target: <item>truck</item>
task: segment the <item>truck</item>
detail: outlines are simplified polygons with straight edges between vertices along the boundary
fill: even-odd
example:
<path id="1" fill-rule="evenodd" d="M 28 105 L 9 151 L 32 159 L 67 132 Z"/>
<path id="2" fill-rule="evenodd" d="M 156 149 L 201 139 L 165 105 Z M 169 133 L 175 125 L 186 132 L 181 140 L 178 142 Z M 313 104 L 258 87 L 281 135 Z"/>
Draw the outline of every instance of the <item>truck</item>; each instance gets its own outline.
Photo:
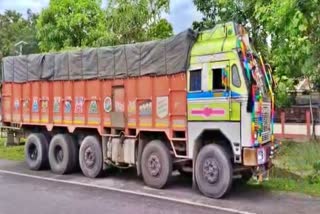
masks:
<path id="1" fill-rule="evenodd" d="M 164 188 L 176 170 L 185 176 L 192 176 L 193 186 L 206 196 L 219 199 L 228 193 L 235 178 L 247 181 L 253 176 L 263 179 L 265 174 L 272 167 L 272 159 L 277 148 L 273 133 L 274 103 L 271 71 L 253 47 L 245 27 L 232 22 L 216 25 L 213 29 L 201 32 L 189 30 L 165 40 L 98 48 L 91 48 L 66 52 L 11 56 L 3 59 L 1 98 L 2 129 L 7 129 L 9 141 L 22 135 L 27 136 L 25 144 L 25 160 L 30 170 L 40 170 L 49 165 L 52 173 L 65 174 L 73 172 L 80 166 L 82 173 L 91 179 L 100 176 L 102 172 L 112 167 L 121 168 L 136 167 L 137 175 L 142 177 L 146 185 L 155 188 Z"/>

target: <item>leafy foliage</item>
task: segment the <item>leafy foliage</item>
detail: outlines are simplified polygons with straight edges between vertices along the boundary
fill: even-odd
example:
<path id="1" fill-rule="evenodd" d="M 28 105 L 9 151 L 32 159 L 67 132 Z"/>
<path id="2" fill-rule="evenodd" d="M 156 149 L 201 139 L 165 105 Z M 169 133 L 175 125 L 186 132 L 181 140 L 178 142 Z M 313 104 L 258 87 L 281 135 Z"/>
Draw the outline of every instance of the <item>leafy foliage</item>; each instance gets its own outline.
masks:
<path id="1" fill-rule="evenodd" d="M 287 92 L 290 90 L 293 90 L 294 86 L 294 81 L 291 79 L 289 79 L 284 76 L 283 77 L 277 78 L 276 79 L 277 83 L 278 82 L 276 89 L 275 97 L 277 101 L 276 103 L 276 107 L 279 108 L 285 108 L 291 106 L 294 102 L 294 97 L 289 95 Z"/>
<path id="2" fill-rule="evenodd" d="M 320 160 L 316 161 L 313 165 L 313 168 L 314 170 L 312 174 L 308 176 L 308 180 L 310 184 L 320 184 Z"/>
<path id="3" fill-rule="evenodd" d="M 17 50 L 14 45 L 22 40 L 27 43 L 23 48 L 23 54 L 26 54 L 38 52 L 38 44 L 35 33 L 35 27 L 37 16 L 30 10 L 27 11 L 27 17 L 25 18 L 19 13 L 15 11 L 8 10 L 3 13 L 5 14 L 0 14 L 0 58 L 5 56 L 17 54 L 16 52 Z"/>
<path id="4" fill-rule="evenodd" d="M 41 13 L 37 25 L 38 37 L 40 41 L 40 46 L 42 51 L 69 49 L 72 47 L 101 46 L 131 43 L 149 40 L 166 38 L 172 35 L 172 27 L 167 20 L 161 18 L 161 13 L 169 11 L 169 0 L 110 0 L 105 11 L 101 7 L 101 0 L 51 0 L 48 8 L 44 9 Z"/>
<path id="5" fill-rule="evenodd" d="M 111 33 L 111 44 L 121 44 L 132 43 L 155 39 L 161 39 L 166 38 L 172 35 L 172 27 L 167 20 L 161 18 L 161 12 L 168 12 L 169 8 L 169 1 L 167 0 L 110 0 L 106 11 L 107 21 L 106 23 L 108 31 Z"/>
<path id="6" fill-rule="evenodd" d="M 101 7 L 101 0 L 50 0 L 49 7 L 43 10 L 40 15 L 37 24 L 37 35 L 40 41 L 40 47 L 42 51 L 59 50 L 66 47 L 71 47 L 94 46 L 96 41 L 98 40 L 106 34 L 106 28 L 104 20 L 104 13 Z"/>

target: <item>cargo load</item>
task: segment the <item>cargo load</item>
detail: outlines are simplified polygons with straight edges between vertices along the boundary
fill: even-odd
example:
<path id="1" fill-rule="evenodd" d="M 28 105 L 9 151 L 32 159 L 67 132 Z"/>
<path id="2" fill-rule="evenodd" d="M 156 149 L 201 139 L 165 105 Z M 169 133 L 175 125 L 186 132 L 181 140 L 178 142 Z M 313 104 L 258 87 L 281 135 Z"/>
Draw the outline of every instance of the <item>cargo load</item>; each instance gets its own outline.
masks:
<path id="1" fill-rule="evenodd" d="M 22 56 L 11 56 L 3 59 L 3 82 L 24 82 L 42 80 L 67 80 L 104 79 L 109 79 L 153 75 L 158 76 L 179 73 L 187 70 L 189 65 L 190 51 L 197 37 L 197 33 L 191 30 L 187 30 L 171 38 L 164 40 L 139 43 L 109 47 L 94 48 L 58 53 L 35 54 Z"/>

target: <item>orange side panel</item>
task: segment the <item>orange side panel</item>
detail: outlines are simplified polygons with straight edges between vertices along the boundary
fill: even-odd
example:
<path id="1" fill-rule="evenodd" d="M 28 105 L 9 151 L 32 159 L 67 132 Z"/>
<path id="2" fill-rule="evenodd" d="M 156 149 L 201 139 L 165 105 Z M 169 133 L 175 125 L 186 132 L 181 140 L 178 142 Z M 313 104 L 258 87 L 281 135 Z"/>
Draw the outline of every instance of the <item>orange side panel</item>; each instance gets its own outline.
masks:
<path id="1" fill-rule="evenodd" d="M 101 103 L 100 105 L 101 99 L 101 93 L 100 84 L 101 84 L 99 80 L 93 80 L 91 81 L 87 81 L 86 90 L 86 100 L 85 98 L 86 104 L 86 108 L 85 113 L 87 116 L 87 125 L 99 125 L 101 122 Z"/>
<path id="2" fill-rule="evenodd" d="M 22 122 L 25 123 L 30 123 L 31 121 L 31 103 L 31 83 L 24 83 L 22 86 L 22 98 L 20 108 L 22 108 Z"/>
<path id="3" fill-rule="evenodd" d="M 186 83 L 186 76 L 183 72 L 183 74 L 179 74 L 171 76 L 170 81 L 170 89 L 171 87 L 170 96 L 170 102 L 169 100 L 170 106 L 171 122 L 172 126 L 171 126 L 173 130 L 185 130 L 187 126 L 187 103 L 186 96 L 187 98 Z"/>
<path id="4" fill-rule="evenodd" d="M 125 116 L 125 132 L 129 129 L 146 130 L 163 130 L 172 135 L 174 131 L 186 131 L 186 114 L 187 110 L 186 89 L 186 75 L 182 73 L 174 75 L 155 77 L 145 76 L 125 79 L 107 80 L 60 81 L 39 81 L 24 83 L 4 83 L 2 89 L 2 107 L 3 121 L 8 122 L 30 124 L 41 124 L 75 126 L 88 127 L 86 126 L 101 128 L 112 128 L 110 112 L 123 112 Z"/>
<path id="5" fill-rule="evenodd" d="M 4 122 L 10 122 L 11 120 L 11 114 L 12 98 L 11 87 L 12 87 L 11 83 L 4 83 L 2 87 L 2 118 Z"/>
<path id="6" fill-rule="evenodd" d="M 137 113 L 138 111 L 137 118 L 137 124 L 139 128 L 152 128 L 153 124 L 152 112 L 153 112 L 152 94 L 153 92 L 152 81 L 152 77 L 147 76 L 145 77 L 138 78 L 137 83 Z"/>
<path id="7" fill-rule="evenodd" d="M 159 77 L 155 78 L 153 90 L 154 92 L 153 97 L 154 95 L 154 103 L 153 101 L 154 109 L 153 114 L 155 118 L 155 127 L 158 128 L 169 128 L 170 126 L 169 104 L 170 88 L 170 78 L 167 76 L 161 76 L 163 77 Z"/>
<path id="8" fill-rule="evenodd" d="M 12 92 L 12 100 L 10 101 L 13 101 L 12 116 L 12 121 L 15 123 L 20 123 L 21 119 L 21 107 L 20 109 L 21 104 L 20 104 L 22 97 L 22 84 L 17 83 L 13 83 L 12 85 L 14 90 Z"/>
<path id="9" fill-rule="evenodd" d="M 62 108 L 63 114 L 62 113 L 63 120 L 63 124 L 67 125 L 72 124 L 72 109 L 74 104 L 73 95 L 72 97 L 73 87 L 73 82 L 71 81 L 64 81 L 63 84 L 63 96 L 62 100 L 63 104 L 63 110 Z"/>
<path id="10" fill-rule="evenodd" d="M 101 91 L 103 103 L 103 112 L 101 120 L 102 120 L 102 125 L 106 127 L 110 127 L 111 125 L 111 123 L 110 112 L 113 111 L 112 106 L 112 87 L 111 85 L 112 81 L 106 80 L 102 80 L 101 83 Z"/>
<path id="11" fill-rule="evenodd" d="M 137 118 L 136 120 L 137 114 L 137 108 L 136 104 L 137 94 L 137 78 L 127 79 L 126 89 L 127 107 L 127 127 L 130 128 L 136 128 L 137 122 Z"/>
<path id="12" fill-rule="evenodd" d="M 52 96 L 54 97 L 50 98 L 53 100 L 53 113 L 52 111 L 53 117 L 53 123 L 56 124 L 61 124 L 62 122 L 63 113 L 64 107 L 64 103 L 63 99 L 64 99 L 63 93 L 64 87 L 63 88 L 64 84 L 62 81 L 56 81 L 51 84 L 52 89 L 53 93 Z"/>
<path id="13" fill-rule="evenodd" d="M 51 103 L 49 98 L 50 92 L 49 94 L 50 88 L 50 83 L 48 82 L 42 82 L 40 86 L 41 88 L 40 92 L 41 92 L 40 100 L 39 101 L 40 115 L 40 119 L 41 123 L 45 123 L 43 124 L 49 123 L 49 106 L 51 106 Z"/>
<path id="14" fill-rule="evenodd" d="M 31 122 L 34 123 L 40 123 L 40 107 L 41 91 L 40 84 L 44 84 L 43 83 L 37 82 L 32 82 L 31 85 Z"/>
<path id="15" fill-rule="evenodd" d="M 73 91 L 74 89 L 74 107 L 73 112 L 74 110 L 74 115 L 73 124 L 78 125 L 84 125 L 85 123 L 85 96 L 84 98 L 85 90 L 85 82 L 83 81 L 75 81 Z"/>

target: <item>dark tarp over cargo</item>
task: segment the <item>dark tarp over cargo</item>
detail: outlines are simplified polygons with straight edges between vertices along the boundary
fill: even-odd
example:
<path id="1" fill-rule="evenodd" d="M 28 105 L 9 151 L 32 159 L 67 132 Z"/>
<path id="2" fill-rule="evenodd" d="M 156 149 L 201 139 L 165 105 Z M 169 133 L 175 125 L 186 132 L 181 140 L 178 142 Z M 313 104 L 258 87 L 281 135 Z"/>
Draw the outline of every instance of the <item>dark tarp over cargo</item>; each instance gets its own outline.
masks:
<path id="1" fill-rule="evenodd" d="M 193 45 L 196 40 L 197 34 L 190 29 L 177 35 L 165 40 L 140 43 L 110 47 L 95 48 L 69 52 L 57 53 L 37 54 L 22 56 L 14 56 L 3 58 L 3 81 L 8 82 L 23 82 L 41 80 L 70 80 L 93 79 L 98 78 L 103 79 L 107 79 L 142 76 L 147 75 L 162 75 L 173 74 L 187 71 L 189 64 L 190 52 Z"/>

